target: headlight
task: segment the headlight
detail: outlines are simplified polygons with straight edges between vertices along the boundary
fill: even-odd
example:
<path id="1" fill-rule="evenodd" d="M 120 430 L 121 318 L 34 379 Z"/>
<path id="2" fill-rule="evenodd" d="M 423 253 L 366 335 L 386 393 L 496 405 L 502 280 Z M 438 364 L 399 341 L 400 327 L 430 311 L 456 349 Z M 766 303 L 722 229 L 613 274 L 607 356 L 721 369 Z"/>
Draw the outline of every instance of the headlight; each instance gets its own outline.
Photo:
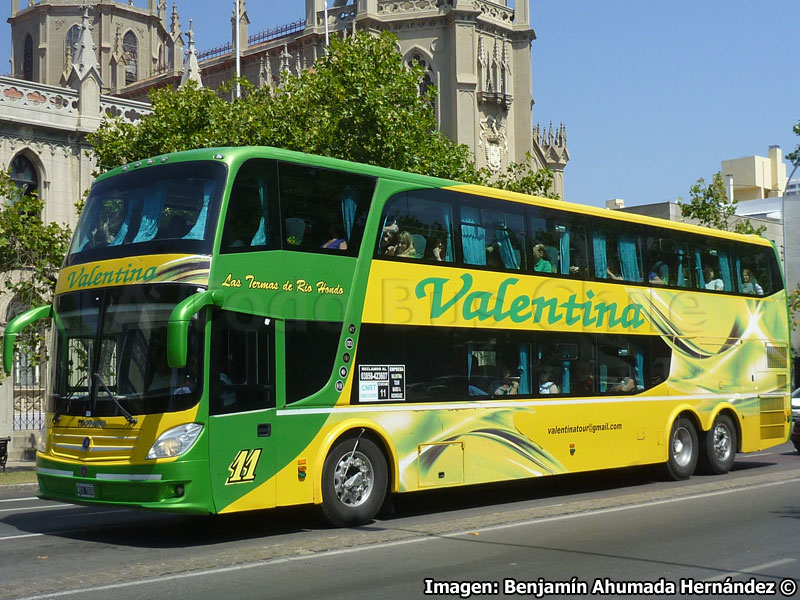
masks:
<path id="1" fill-rule="evenodd" d="M 161 434 L 149 451 L 146 457 L 147 459 L 170 458 L 182 455 L 190 449 L 203 430 L 203 424 L 191 423 L 172 428 Z"/>
<path id="2" fill-rule="evenodd" d="M 47 439 L 49 432 L 49 425 L 46 423 L 41 426 L 39 437 L 37 441 L 37 451 L 41 453 L 45 453 L 47 448 Z"/>

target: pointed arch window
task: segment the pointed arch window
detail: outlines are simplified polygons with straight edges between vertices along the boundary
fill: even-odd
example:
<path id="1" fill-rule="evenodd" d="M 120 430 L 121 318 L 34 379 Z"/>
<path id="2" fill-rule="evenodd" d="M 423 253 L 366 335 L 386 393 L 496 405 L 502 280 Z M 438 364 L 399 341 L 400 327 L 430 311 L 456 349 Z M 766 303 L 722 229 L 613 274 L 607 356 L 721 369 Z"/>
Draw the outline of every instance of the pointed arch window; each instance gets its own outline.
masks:
<path id="1" fill-rule="evenodd" d="M 72 58 L 74 58 L 76 50 L 76 46 L 80 37 L 80 25 L 73 25 L 68 31 L 65 40 L 64 57 L 65 67 L 72 62 Z"/>
<path id="2" fill-rule="evenodd" d="M 23 48 L 23 79 L 30 81 L 33 81 L 33 40 L 30 34 L 25 37 Z"/>
<path id="3" fill-rule="evenodd" d="M 125 84 L 128 85 L 134 82 L 138 79 L 138 41 L 135 35 L 132 31 L 128 31 L 123 38 L 123 52 L 126 60 L 125 77 Z"/>
<path id="4" fill-rule="evenodd" d="M 430 62 L 424 55 L 419 52 L 413 52 L 406 61 L 408 68 L 418 65 L 423 67 L 424 71 L 423 75 L 419 82 L 418 87 L 420 96 L 424 97 L 433 85 L 433 74 Z M 436 113 L 436 107 L 435 100 L 431 100 L 431 105 Z"/>
<path id="5" fill-rule="evenodd" d="M 39 178 L 35 167 L 31 160 L 24 155 L 19 155 L 11 161 L 11 179 L 20 191 L 20 195 L 29 196 L 39 190 Z"/>

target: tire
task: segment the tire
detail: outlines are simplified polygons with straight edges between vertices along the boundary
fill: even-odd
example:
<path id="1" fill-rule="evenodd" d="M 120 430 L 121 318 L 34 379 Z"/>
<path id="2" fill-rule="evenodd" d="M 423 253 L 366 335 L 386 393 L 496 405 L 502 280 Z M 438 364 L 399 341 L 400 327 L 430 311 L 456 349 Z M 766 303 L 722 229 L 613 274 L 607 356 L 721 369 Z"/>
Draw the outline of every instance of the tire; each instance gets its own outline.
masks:
<path id="1" fill-rule="evenodd" d="M 738 445 L 737 430 L 730 416 L 722 414 L 717 416 L 710 430 L 705 434 L 701 448 L 698 468 L 702 473 L 711 474 L 723 474 L 729 472 L 733 465 Z"/>
<path id="2" fill-rule="evenodd" d="M 669 457 L 665 465 L 665 473 L 668 478 L 674 480 L 688 479 L 694 472 L 698 460 L 699 450 L 699 445 L 697 432 L 692 420 L 680 416 L 673 424 L 669 437 L 668 444 Z"/>
<path id="3" fill-rule="evenodd" d="M 366 437 L 342 439 L 336 443 L 330 451 L 324 463 L 322 475 L 322 510 L 328 521 L 336 527 L 351 527 L 369 523 L 377 514 L 383 503 L 387 492 L 388 472 L 386 460 L 382 451 L 373 441 Z"/>

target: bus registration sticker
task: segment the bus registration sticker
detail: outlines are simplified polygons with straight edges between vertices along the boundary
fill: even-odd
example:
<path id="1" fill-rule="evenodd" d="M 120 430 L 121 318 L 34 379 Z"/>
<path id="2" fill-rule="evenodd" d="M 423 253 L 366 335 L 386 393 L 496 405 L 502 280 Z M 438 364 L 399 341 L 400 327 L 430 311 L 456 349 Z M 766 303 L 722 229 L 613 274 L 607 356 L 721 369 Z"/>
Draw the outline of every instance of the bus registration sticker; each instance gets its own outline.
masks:
<path id="1" fill-rule="evenodd" d="M 405 365 L 359 365 L 358 381 L 359 387 L 359 402 L 405 401 Z"/>

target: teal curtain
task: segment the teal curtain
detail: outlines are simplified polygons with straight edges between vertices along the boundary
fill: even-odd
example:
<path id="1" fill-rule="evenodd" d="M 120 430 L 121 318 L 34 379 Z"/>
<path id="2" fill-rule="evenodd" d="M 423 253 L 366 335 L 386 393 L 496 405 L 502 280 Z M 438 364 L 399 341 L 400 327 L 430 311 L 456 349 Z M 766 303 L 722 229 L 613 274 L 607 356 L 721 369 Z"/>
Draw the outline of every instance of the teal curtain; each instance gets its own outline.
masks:
<path id="1" fill-rule="evenodd" d="M 743 281 L 742 282 L 741 263 L 738 255 L 735 260 L 735 266 L 737 285 L 737 291 L 742 291 Z"/>
<path id="2" fill-rule="evenodd" d="M 560 263 L 560 274 L 569 274 L 569 268 L 571 264 L 570 249 L 570 233 L 566 230 L 562 235 L 559 241 Z"/>
<path id="3" fill-rule="evenodd" d="M 686 287 L 685 276 L 683 268 L 684 249 L 679 247 L 678 251 L 677 280 L 676 285 L 680 287 Z"/>
<path id="4" fill-rule="evenodd" d="M 216 186 L 216 182 L 212 180 L 208 180 L 204 183 L 203 196 L 203 205 L 194 224 L 189 232 L 182 239 L 203 239 L 204 237 L 210 202 L 211 199 L 214 194 Z"/>
<path id="5" fill-rule="evenodd" d="M 355 218 L 357 204 L 353 197 L 353 189 L 348 185 L 343 192 L 342 203 L 342 208 L 343 220 L 347 242 L 351 237 L 352 228 Z"/>
<path id="6" fill-rule="evenodd" d="M 446 253 L 445 260 L 448 262 L 454 262 L 454 251 L 452 237 L 452 221 L 450 207 L 446 205 L 443 209 L 444 217 L 444 223 L 446 230 Z"/>
<path id="7" fill-rule="evenodd" d="M 519 360 L 518 371 L 520 375 L 520 380 L 518 393 L 522 395 L 527 395 L 531 393 L 530 369 L 529 368 L 530 363 L 529 356 L 529 344 L 522 343 L 519 347 Z"/>
<path id="8" fill-rule="evenodd" d="M 98 224 L 99 217 L 102 206 L 102 198 L 97 198 L 90 208 L 90 212 L 86 216 L 86 230 L 78 248 L 78 251 L 83 250 L 90 238 L 95 228 Z"/>
<path id="9" fill-rule="evenodd" d="M 719 258 L 720 274 L 723 281 L 725 291 L 733 291 L 732 282 L 732 276 L 729 257 L 727 251 L 719 251 Z"/>
<path id="10" fill-rule="evenodd" d="M 562 393 L 570 393 L 570 361 L 563 361 L 562 366 L 562 383 L 560 391 Z"/>
<path id="11" fill-rule="evenodd" d="M 621 274 L 623 278 L 628 281 L 633 281 L 640 282 L 642 279 L 639 267 L 637 243 L 635 239 L 629 236 L 620 236 L 618 243 L 618 247 L 620 259 Z"/>
<path id="12" fill-rule="evenodd" d="M 122 244 L 128 233 L 133 214 L 137 211 L 139 202 L 138 195 L 134 195 L 132 194 L 128 202 L 128 207 L 125 219 L 122 225 L 112 241 L 110 242 L 109 246 L 117 246 Z"/>
<path id="13" fill-rule="evenodd" d="M 695 251 L 694 258 L 695 256 L 695 267 L 698 284 L 697 288 L 704 289 L 706 282 L 705 282 L 702 270 L 702 263 L 701 256 L 699 251 Z"/>
<path id="14" fill-rule="evenodd" d="M 480 217 L 478 209 L 470 207 L 463 207 L 461 212 L 462 218 L 461 230 L 462 236 L 462 244 L 465 263 L 473 265 L 486 265 L 486 237 L 485 230 L 480 224 Z"/>
<path id="15" fill-rule="evenodd" d="M 266 192 L 266 183 L 264 177 L 260 176 L 257 182 L 259 192 L 259 196 L 261 215 L 258 228 L 256 232 L 251 239 L 250 246 L 262 246 L 268 244 L 268 208 L 267 204 L 268 200 Z"/>
<path id="16" fill-rule="evenodd" d="M 155 183 L 155 184 L 149 188 L 147 196 L 144 200 L 144 204 L 142 208 L 142 217 L 140 227 L 132 243 L 149 241 L 154 238 L 158 230 L 158 226 L 162 215 L 167 192 L 166 182 Z"/>
<path id="17" fill-rule="evenodd" d="M 608 366 L 602 363 L 599 367 L 599 374 L 600 378 L 599 383 L 599 391 L 604 394 L 608 388 Z"/>
<path id="18" fill-rule="evenodd" d="M 594 231 L 592 235 L 593 251 L 594 259 L 595 277 L 601 279 L 607 279 L 606 237 L 605 233 L 600 231 Z"/>
<path id="19" fill-rule="evenodd" d="M 639 348 L 636 349 L 635 358 L 636 362 L 635 369 L 635 382 L 638 389 L 644 389 L 644 356 L 643 351 Z"/>
<path id="20" fill-rule="evenodd" d="M 510 269 L 519 270 L 520 268 L 520 261 L 518 257 L 515 253 L 510 239 L 510 235 L 507 229 L 503 228 L 496 228 L 495 234 L 502 262 L 505 267 Z"/>

